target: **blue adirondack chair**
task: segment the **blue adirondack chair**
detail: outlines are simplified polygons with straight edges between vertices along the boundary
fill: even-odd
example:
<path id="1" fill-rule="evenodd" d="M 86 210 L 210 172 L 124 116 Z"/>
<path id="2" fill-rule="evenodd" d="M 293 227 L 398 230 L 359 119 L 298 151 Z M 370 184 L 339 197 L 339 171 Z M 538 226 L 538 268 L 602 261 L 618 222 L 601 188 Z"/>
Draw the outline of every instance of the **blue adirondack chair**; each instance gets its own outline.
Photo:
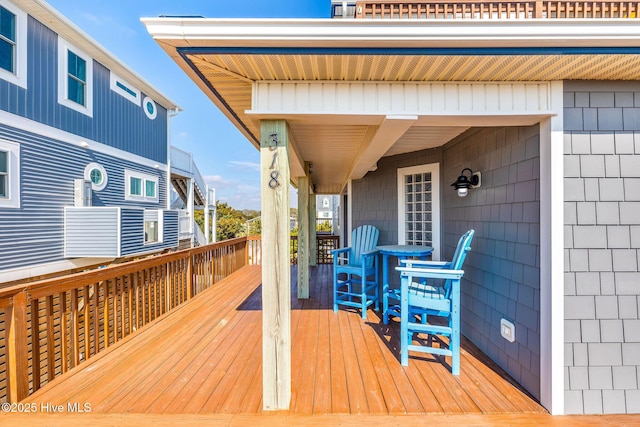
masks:
<path id="1" fill-rule="evenodd" d="M 334 257 L 333 286 L 334 301 L 333 308 L 336 313 L 339 304 L 362 309 L 362 318 L 366 320 L 366 313 L 369 306 L 375 303 L 377 310 L 379 298 L 377 256 L 378 252 L 376 248 L 379 235 L 378 229 L 370 225 L 364 225 L 353 230 L 351 242 L 352 246 L 331 251 Z M 341 274 L 345 274 L 347 279 L 340 279 Z"/>
<path id="2" fill-rule="evenodd" d="M 401 346 L 401 365 L 408 366 L 408 354 L 410 350 L 452 357 L 452 375 L 459 375 L 460 369 L 460 281 L 464 274 L 462 267 L 467 253 L 470 249 L 470 244 L 474 234 L 474 230 L 469 230 L 460 239 L 451 262 L 442 262 L 407 260 L 403 262 L 404 266 L 395 268 L 401 273 L 401 295 L 400 308 L 401 326 L 400 330 Z M 413 345 L 413 336 L 418 333 L 429 334 L 425 345 Z M 427 316 L 438 316 L 444 318 L 446 325 L 428 323 Z M 442 339 L 433 339 L 439 336 L 445 336 L 449 338 L 449 345 L 444 348 Z M 436 283 L 437 278 L 442 285 Z M 437 340 L 439 346 L 434 345 Z"/>

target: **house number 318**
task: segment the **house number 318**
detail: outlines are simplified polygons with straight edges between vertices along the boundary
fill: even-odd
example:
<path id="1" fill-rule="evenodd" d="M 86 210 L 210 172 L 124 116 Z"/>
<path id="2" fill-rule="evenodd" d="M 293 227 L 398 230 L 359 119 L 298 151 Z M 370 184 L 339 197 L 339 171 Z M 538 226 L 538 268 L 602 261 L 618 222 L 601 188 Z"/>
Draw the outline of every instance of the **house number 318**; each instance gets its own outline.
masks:
<path id="1" fill-rule="evenodd" d="M 271 165 L 269 169 L 273 171 L 270 172 L 270 179 L 268 184 L 271 189 L 276 189 L 280 187 L 279 176 L 279 171 L 274 169 L 276 168 L 276 164 L 278 153 L 276 150 L 278 145 L 278 134 L 274 133 L 269 136 L 269 150 L 273 152 L 273 156 Z"/>

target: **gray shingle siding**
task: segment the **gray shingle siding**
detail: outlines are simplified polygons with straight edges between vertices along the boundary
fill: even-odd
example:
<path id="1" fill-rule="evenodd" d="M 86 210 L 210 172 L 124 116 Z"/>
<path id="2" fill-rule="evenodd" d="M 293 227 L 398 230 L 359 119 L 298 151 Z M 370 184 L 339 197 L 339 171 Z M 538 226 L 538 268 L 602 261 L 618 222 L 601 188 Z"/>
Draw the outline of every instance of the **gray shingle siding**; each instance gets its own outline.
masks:
<path id="1" fill-rule="evenodd" d="M 536 397 L 540 396 L 540 246 L 539 206 L 540 198 L 539 127 L 487 128 L 468 131 L 443 147 L 443 201 L 442 205 L 444 258 L 451 257 L 460 234 L 471 228 L 477 230 L 465 268 L 463 293 L 462 329 L 464 335 L 495 361 Z M 461 199 L 448 186 L 465 166 L 482 172 L 482 186 L 470 192 L 466 198 Z M 510 343 L 501 337 L 499 327 L 501 318 L 506 318 L 516 324 L 516 342 Z"/>
<path id="2" fill-rule="evenodd" d="M 352 184 L 353 226 L 372 224 L 381 229 L 380 244 L 397 244 L 398 238 L 397 168 L 440 162 L 441 177 L 442 243 L 442 259 L 448 259 L 452 256 L 459 238 L 467 229 L 474 228 L 476 233 L 469 256 L 466 261 L 463 294 L 462 333 L 501 366 L 536 397 L 540 394 L 540 293 L 539 162 L 539 126 L 532 127 L 471 129 L 441 148 L 383 158 L 378 163 L 378 169 Z M 482 172 L 482 187 L 471 191 L 465 199 L 459 199 L 450 186 L 465 166 Z M 510 343 L 500 336 L 499 325 L 503 316 L 516 324 L 516 342 Z"/>
<path id="3" fill-rule="evenodd" d="M 594 83 L 566 82 L 564 98 L 565 154 L 565 285 L 565 378 L 565 412 L 570 413 L 640 413 L 640 355 L 640 271 L 640 208 L 638 188 L 640 169 L 640 84 L 633 82 Z"/>

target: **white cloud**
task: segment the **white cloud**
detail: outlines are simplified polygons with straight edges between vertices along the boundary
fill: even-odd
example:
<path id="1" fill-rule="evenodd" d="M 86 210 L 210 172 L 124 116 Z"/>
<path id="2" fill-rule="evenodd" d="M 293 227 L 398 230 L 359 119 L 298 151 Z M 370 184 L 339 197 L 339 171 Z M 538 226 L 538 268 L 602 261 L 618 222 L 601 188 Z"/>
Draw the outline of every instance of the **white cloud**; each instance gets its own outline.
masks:
<path id="1" fill-rule="evenodd" d="M 216 198 L 220 201 L 225 202 L 234 208 L 239 210 L 244 209 L 251 209 L 260 210 L 260 189 L 258 186 L 247 184 L 243 182 L 234 180 L 226 179 L 219 175 L 204 176 L 204 178 L 208 185 L 216 190 Z"/>
<path id="2" fill-rule="evenodd" d="M 256 171 L 260 171 L 260 164 L 258 163 L 253 162 L 237 161 L 229 161 L 229 164 L 236 166 L 239 166 L 244 168 L 248 168 L 252 169 Z"/>

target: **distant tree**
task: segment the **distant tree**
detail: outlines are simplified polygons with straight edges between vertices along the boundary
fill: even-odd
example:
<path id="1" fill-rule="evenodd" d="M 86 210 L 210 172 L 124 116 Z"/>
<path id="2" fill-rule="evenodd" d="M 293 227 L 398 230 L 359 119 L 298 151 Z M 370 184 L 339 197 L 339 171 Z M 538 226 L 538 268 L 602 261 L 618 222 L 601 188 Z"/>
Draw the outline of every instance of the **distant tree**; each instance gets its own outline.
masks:
<path id="1" fill-rule="evenodd" d="M 332 230 L 332 226 L 330 221 L 321 221 L 323 222 L 318 222 L 316 225 L 316 231 L 321 232 L 331 232 Z"/>
<path id="2" fill-rule="evenodd" d="M 244 236 L 246 235 L 246 218 L 241 211 L 236 210 L 227 204 L 218 202 L 216 205 L 217 215 L 217 229 L 216 231 L 217 241 L 220 241 L 234 238 Z"/>

